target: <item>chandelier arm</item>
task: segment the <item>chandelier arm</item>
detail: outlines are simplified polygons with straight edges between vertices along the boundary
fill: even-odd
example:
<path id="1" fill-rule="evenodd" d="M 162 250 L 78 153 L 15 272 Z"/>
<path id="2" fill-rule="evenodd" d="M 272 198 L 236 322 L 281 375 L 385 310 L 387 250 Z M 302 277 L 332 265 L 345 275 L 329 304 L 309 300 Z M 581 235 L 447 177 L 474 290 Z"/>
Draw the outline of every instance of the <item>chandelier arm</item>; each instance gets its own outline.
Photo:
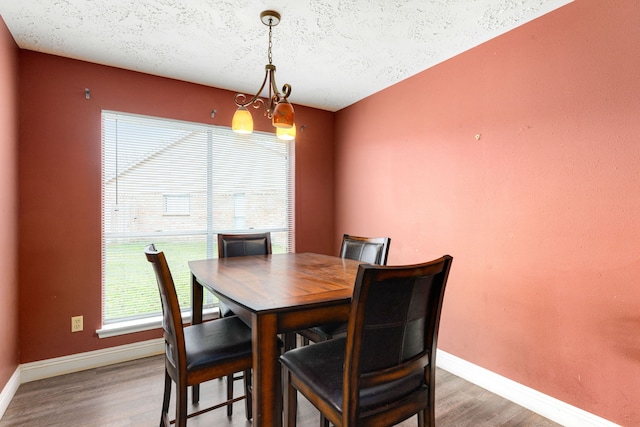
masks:
<path id="1" fill-rule="evenodd" d="M 275 67 L 270 63 L 266 68 L 268 76 L 269 83 L 267 84 L 268 88 L 268 99 L 270 100 L 269 104 L 267 108 L 267 115 L 270 119 L 272 117 L 271 114 L 275 107 L 274 98 L 277 94 L 277 90 L 274 89 L 275 74 Z"/>
<path id="2" fill-rule="evenodd" d="M 273 98 L 279 99 L 281 96 L 277 87 L 277 84 L 275 78 L 275 66 L 273 69 L 269 71 L 270 88 L 272 97 Z"/>
<path id="3" fill-rule="evenodd" d="M 287 84 L 283 85 L 281 93 L 278 89 L 277 84 L 275 78 L 275 66 L 274 69 L 269 72 L 270 76 L 270 81 L 271 89 L 273 93 L 272 99 L 275 99 L 275 103 L 286 100 L 290 96 L 291 90 L 291 85 Z"/>
<path id="4" fill-rule="evenodd" d="M 290 96 L 292 88 L 291 89 L 291 85 L 287 84 L 284 84 L 282 88 L 282 98 L 285 100 Z"/>
<path id="5" fill-rule="evenodd" d="M 269 81 L 268 86 L 268 95 L 269 103 L 265 105 L 265 114 L 270 120 L 273 116 L 273 113 L 279 101 L 280 97 L 275 80 L 275 75 L 276 67 L 270 63 L 265 67 L 267 71 L 267 77 Z"/>
<path id="6" fill-rule="evenodd" d="M 260 96 L 265 86 L 270 73 L 271 72 L 267 69 L 264 79 L 261 86 L 257 92 L 249 101 L 244 102 L 242 101 L 248 97 L 244 94 L 236 94 L 234 98 L 235 104 L 239 107 L 246 107 L 252 103 L 254 108 L 259 108 L 260 104 L 264 104 L 264 100 L 261 99 Z"/>
<path id="7" fill-rule="evenodd" d="M 247 107 L 250 105 L 254 108 L 258 109 L 261 105 L 265 105 L 265 101 L 262 98 L 253 96 L 250 100 L 246 102 L 241 101 L 247 98 L 247 96 L 243 94 L 236 94 L 234 100 L 236 106 L 241 107 Z"/>

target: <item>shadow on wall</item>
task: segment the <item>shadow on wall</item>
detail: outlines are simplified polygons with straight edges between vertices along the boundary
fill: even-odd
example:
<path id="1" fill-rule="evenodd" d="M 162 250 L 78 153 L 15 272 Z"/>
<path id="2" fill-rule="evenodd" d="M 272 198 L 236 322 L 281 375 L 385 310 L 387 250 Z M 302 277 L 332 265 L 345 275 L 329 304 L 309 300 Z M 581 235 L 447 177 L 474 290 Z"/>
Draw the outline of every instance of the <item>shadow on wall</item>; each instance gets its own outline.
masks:
<path id="1" fill-rule="evenodd" d="M 639 334 L 640 328 L 640 308 L 638 308 L 638 316 L 624 316 L 619 318 L 613 319 L 608 328 L 611 332 L 609 338 L 612 342 L 612 347 L 614 348 L 624 356 L 640 364 L 640 338 Z"/>
<path id="2" fill-rule="evenodd" d="M 600 327 L 602 331 L 606 333 L 604 339 L 614 349 L 624 357 L 640 364 L 640 307 L 636 305 L 634 295 L 640 287 L 640 258 L 629 264 L 603 272 L 601 277 L 607 281 L 602 285 L 607 289 L 606 300 L 602 302 L 603 307 L 601 307 L 603 313 L 615 313 L 618 315 L 606 320 L 604 327 Z"/>

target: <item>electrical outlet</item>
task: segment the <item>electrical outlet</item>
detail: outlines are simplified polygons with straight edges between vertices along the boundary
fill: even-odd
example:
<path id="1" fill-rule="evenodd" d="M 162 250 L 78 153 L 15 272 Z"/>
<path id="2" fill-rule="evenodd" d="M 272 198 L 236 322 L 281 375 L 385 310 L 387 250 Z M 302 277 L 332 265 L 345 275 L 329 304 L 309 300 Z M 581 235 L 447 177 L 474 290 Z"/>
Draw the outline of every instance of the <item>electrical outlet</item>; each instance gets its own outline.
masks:
<path id="1" fill-rule="evenodd" d="M 75 316 L 71 318 L 71 332 L 78 332 L 83 330 L 83 316 Z"/>

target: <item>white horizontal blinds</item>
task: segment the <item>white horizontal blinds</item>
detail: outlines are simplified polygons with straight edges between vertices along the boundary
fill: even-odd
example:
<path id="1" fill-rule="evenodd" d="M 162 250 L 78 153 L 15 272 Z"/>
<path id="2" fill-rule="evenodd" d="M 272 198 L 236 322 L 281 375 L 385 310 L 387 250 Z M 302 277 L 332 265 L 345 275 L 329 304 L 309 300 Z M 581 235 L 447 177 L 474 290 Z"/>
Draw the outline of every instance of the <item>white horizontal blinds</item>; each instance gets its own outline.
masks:
<path id="1" fill-rule="evenodd" d="M 245 230 L 264 231 L 272 231 L 273 253 L 292 251 L 293 247 L 292 219 L 293 215 L 293 185 L 290 179 L 291 173 L 289 166 L 290 148 L 293 144 L 279 141 L 270 134 L 235 135 L 230 138 L 222 132 L 213 132 L 213 146 L 219 149 L 213 151 L 212 161 L 215 166 L 213 170 L 212 190 L 213 204 L 213 223 L 219 232 L 233 232 Z"/>
<path id="2" fill-rule="evenodd" d="M 294 252 L 293 213 L 293 144 L 277 140 L 273 134 L 256 133 L 240 138 L 227 128 L 105 111 L 103 118 L 103 323 L 158 314 L 161 310 L 155 277 L 143 254 L 143 247 L 152 242 L 166 254 L 183 309 L 188 309 L 190 302 L 190 277 L 187 261 L 217 256 L 217 232 L 272 231 L 275 252 Z"/>

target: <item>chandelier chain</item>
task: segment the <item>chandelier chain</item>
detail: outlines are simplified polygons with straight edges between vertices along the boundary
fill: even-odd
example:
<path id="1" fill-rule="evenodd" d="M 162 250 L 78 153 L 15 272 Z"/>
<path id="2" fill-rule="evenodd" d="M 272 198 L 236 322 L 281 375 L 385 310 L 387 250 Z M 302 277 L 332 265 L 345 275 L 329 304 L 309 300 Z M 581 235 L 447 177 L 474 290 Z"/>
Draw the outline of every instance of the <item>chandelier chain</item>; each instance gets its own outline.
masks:
<path id="1" fill-rule="evenodd" d="M 269 64 L 272 64 L 272 19 L 269 19 L 269 34 L 268 53 L 268 58 Z"/>

